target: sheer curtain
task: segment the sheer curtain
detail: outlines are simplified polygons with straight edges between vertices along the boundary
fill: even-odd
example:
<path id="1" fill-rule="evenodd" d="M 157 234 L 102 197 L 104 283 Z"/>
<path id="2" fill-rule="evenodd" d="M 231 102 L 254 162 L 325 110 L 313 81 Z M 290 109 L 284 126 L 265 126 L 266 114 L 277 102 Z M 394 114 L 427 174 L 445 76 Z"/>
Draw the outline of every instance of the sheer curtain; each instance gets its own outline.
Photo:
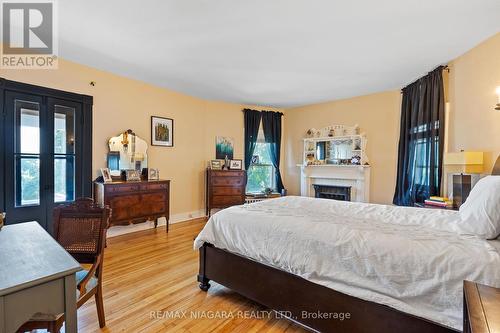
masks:
<path id="1" fill-rule="evenodd" d="M 398 166 L 397 181 L 393 203 L 397 205 L 410 206 L 417 202 L 422 202 L 430 196 L 439 195 L 442 175 L 442 160 L 444 144 L 444 126 L 445 122 L 444 101 L 444 92 L 442 72 L 445 67 L 441 66 L 401 90 L 403 95 L 402 102 L 400 136 L 398 152 Z"/>

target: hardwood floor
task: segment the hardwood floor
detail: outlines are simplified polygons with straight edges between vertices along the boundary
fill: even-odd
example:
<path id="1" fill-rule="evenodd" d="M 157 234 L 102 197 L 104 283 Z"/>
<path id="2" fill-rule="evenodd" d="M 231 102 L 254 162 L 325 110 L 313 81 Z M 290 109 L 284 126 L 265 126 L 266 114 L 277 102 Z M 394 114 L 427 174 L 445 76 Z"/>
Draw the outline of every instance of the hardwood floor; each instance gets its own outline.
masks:
<path id="1" fill-rule="evenodd" d="M 219 285 L 211 282 L 212 286 L 208 293 L 201 291 L 195 278 L 198 270 L 198 252 L 193 250 L 193 240 L 204 225 L 206 219 L 200 219 L 171 225 L 170 232 L 166 233 L 163 227 L 110 238 L 105 252 L 103 284 L 106 319 L 106 327 L 100 331 L 98 324 L 95 303 L 91 300 L 78 311 L 79 332 L 306 332 L 302 327 L 282 318 L 276 318 L 272 312 Z"/>

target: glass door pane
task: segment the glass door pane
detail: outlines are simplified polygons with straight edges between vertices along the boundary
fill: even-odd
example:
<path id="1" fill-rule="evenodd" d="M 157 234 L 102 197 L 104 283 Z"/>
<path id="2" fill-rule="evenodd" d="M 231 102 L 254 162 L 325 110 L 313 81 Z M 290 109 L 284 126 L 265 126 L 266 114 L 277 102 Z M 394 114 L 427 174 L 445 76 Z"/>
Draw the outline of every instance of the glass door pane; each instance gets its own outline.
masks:
<path id="1" fill-rule="evenodd" d="M 45 158 L 49 144 L 45 138 L 44 133 L 46 126 L 46 113 L 42 97 L 34 95 L 10 91 L 6 91 L 4 97 L 5 116 L 3 145 L 4 151 L 4 168 L 0 167 L 4 177 L 4 185 L 5 211 L 7 215 L 7 223 L 13 223 L 31 221 L 36 221 L 46 228 L 47 214 L 45 209 L 46 203 L 46 193 L 48 184 L 46 178 L 47 171 L 49 166 Z"/>
<path id="2" fill-rule="evenodd" d="M 74 201 L 75 197 L 75 108 L 56 104 L 54 107 L 54 202 Z"/>
<path id="3" fill-rule="evenodd" d="M 19 100 L 15 100 L 15 137 L 14 160 L 15 166 L 14 170 L 15 186 L 15 207 L 40 205 L 40 107 L 38 103 Z"/>

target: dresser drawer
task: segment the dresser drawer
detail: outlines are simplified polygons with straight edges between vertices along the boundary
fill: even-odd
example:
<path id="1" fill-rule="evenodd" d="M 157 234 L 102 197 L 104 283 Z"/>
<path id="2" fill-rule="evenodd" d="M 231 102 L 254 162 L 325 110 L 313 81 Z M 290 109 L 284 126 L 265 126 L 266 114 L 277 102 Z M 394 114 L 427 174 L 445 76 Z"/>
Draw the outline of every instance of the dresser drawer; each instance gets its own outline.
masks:
<path id="1" fill-rule="evenodd" d="M 244 194 L 244 188 L 242 187 L 213 187 L 211 190 L 213 195 L 218 196 L 216 195 L 221 195 L 225 196 L 230 195 L 240 195 L 240 196 Z"/>
<path id="2" fill-rule="evenodd" d="M 244 178 L 238 177 L 215 177 L 213 178 L 212 178 L 211 182 L 213 186 L 245 186 L 244 182 L 245 182 Z"/>
<path id="3" fill-rule="evenodd" d="M 165 202 L 166 200 L 166 193 L 162 192 L 157 192 L 159 193 L 152 193 L 142 194 L 142 203 L 146 204 L 150 203 L 161 202 Z"/>
<path id="4" fill-rule="evenodd" d="M 243 196 L 239 195 L 227 196 L 216 196 L 214 195 L 211 202 L 212 206 L 226 206 L 243 204 L 244 200 Z"/>
<path id="5" fill-rule="evenodd" d="M 114 214 L 115 209 L 120 208 L 126 208 L 140 203 L 140 197 L 137 195 L 121 195 L 119 196 L 111 197 L 109 201 L 109 205 L 113 210 L 113 216 Z"/>
<path id="6" fill-rule="evenodd" d="M 165 203 L 152 203 L 148 205 L 144 205 L 146 206 L 146 211 L 153 215 L 165 213 L 166 212 L 166 208 Z"/>
<path id="7" fill-rule="evenodd" d="M 245 171 L 215 171 L 213 170 L 211 171 L 212 177 L 242 177 L 245 175 Z"/>
<path id="8" fill-rule="evenodd" d="M 151 191 L 166 190 L 168 187 L 168 183 L 148 183 L 144 184 L 141 184 L 140 189 L 143 191 Z"/>
<path id="9" fill-rule="evenodd" d="M 105 192 L 108 193 L 127 193 L 134 192 L 138 191 L 140 187 L 139 184 L 127 184 L 125 185 L 105 185 Z"/>

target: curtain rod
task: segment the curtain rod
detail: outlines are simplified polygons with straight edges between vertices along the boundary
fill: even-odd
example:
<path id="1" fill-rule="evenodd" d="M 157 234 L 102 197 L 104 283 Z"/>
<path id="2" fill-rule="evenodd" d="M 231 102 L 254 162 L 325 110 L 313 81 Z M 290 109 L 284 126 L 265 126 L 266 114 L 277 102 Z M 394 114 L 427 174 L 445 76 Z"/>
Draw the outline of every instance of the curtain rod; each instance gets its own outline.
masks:
<path id="1" fill-rule="evenodd" d="M 433 72 L 440 68 L 441 66 L 441 70 L 444 71 L 450 72 L 450 69 L 448 65 L 447 64 L 445 65 L 441 65 L 437 67 L 433 70 L 427 73 L 426 75 L 428 75 Z M 419 81 L 419 80 L 423 77 L 419 78 L 406 85 L 405 87 L 401 88 L 401 91 L 399 92 L 403 93 L 403 89 Z"/>
<path id="2" fill-rule="evenodd" d="M 245 108 L 246 109 L 242 109 L 242 112 L 246 112 L 244 111 L 247 110 L 259 112 L 272 112 L 280 114 L 283 116 L 286 114 L 283 113 L 278 111 L 264 110 L 257 110 Z"/>

